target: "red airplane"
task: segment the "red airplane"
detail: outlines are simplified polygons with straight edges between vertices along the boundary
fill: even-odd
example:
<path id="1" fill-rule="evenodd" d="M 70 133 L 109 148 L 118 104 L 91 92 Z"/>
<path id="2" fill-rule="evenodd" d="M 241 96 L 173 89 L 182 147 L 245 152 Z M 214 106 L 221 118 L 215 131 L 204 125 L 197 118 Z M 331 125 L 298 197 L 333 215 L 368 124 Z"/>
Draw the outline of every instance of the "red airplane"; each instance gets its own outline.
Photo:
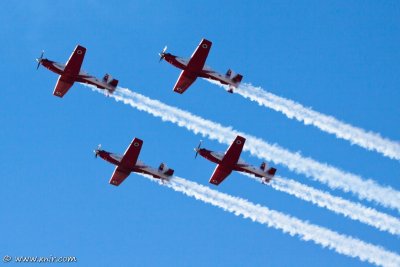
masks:
<path id="1" fill-rule="evenodd" d="M 243 172 L 255 175 L 257 177 L 262 178 L 263 182 L 266 183 L 272 179 L 276 172 L 276 168 L 271 168 L 267 169 L 267 165 L 264 161 L 259 168 L 253 166 L 246 163 L 241 159 L 239 158 L 246 140 L 245 137 L 237 136 L 226 152 L 216 152 L 201 148 L 201 141 L 198 147 L 194 149 L 196 152 L 195 159 L 199 153 L 203 157 L 217 164 L 218 164 L 213 173 L 209 181 L 211 184 L 219 185 L 232 171 L 236 171 Z"/>
<path id="2" fill-rule="evenodd" d="M 38 62 L 37 69 L 42 65 L 53 72 L 60 75 L 58 79 L 54 90 L 53 95 L 57 96 L 61 98 L 65 95 L 75 82 L 90 84 L 95 86 L 101 89 L 106 89 L 109 93 L 113 93 L 118 84 L 118 80 L 113 79 L 111 75 L 107 74 L 100 80 L 80 69 L 86 52 L 86 48 L 79 45 L 77 45 L 66 64 L 56 62 L 43 58 L 44 50 L 40 57 L 35 60 Z"/>
<path id="3" fill-rule="evenodd" d="M 145 165 L 145 164 L 137 159 L 140 153 L 143 141 L 135 137 L 128 148 L 122 156 L 108 152 L 104 150 L 101 150 L 101 145 L 94 151 L 95 157 L 99 156 L 105 160 L 117 166 L 116 167 L 110 180 L 109 183 L 116 186 L 120 185 L 130 174 L 132 172 L 136 172 L 150 175 L 156 178 L 163 180 L 168 180 L 173 174 L 175 170 L 168 168 L 165 163 L 161 163 L 158 169 L 155 169 Z"/>
<path id="4" fill-rule="evenodd" d="M 167 47 L 166 46 L 160 54 L 159 52 L 160 60 L 165 59 L 169 63 L 182 70 L 173 90 L 176 92 L 181 94 L 185 92 L 192 83 L 199 77 L 218 81 L 222 84 L 229 85 L 229 89 L 228 92 L 233 93 L 233 89 L 237 87 L 240 83 L 243 77 L 243 76 L 239 74 L 235 74 L 230 68 L 225 75 L 220 74 L 213 70 L 209 67 L 204 64 L 206 60 L 212 44 L 212 42 L 202 38 L 202 40 L 190 59 L 185 59 L 171 54 L 166 52 Z"/>

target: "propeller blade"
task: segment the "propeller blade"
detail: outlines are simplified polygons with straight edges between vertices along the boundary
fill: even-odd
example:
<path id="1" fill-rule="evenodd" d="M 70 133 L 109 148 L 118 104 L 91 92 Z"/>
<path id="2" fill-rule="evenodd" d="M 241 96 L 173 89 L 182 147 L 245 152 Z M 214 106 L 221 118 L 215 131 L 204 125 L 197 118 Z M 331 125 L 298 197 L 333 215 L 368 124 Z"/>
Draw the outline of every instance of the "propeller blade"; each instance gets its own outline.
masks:
<path id="1" fill-rule="evenodd" d="M 202 140 L 201 139 L 197 148 L 197 149 L 201 149 L 200 148 L 202 144 Z"/>
<path id="2" fill-rule="evenodd" d="M 165 46 L 161 53 L 159 53 L 160 58 L 159 61 L 160 62 L 164 59 L 166 50 L 167 50 L 167 46 Z"/>
<path id="3" fill-rule="evenodd" d="M 101 145 L 100 143 L 97 147 L 97 149 L 93 150 L 95 158 L 97 158 L 100 150 L 101 149 Z"/>
<path id="4" fill-rule="evenodd" d="M 200 148 L 201 148 L 202 140 L 201 139 L 198 146 L 196 146 L 198 147 L 193 150 L 196 152 L 195 156 L 195 160 L 197 158 Z"/>
<path id="5" fill-rule="evenodd" d="M 43 51 L 42 49 L 41 56 L 35 60 L 38 62 L 36 70 L 37 69 L 40 67 L 40 64 L 43 58 L 44 53 L 44 49 Z"/>

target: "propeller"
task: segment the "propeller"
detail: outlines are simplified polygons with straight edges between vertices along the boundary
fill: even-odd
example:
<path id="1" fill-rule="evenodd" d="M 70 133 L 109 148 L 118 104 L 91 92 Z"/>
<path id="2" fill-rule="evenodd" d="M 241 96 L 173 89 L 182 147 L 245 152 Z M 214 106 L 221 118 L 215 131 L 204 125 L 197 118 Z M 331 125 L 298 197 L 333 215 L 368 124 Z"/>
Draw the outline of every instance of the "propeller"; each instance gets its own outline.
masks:
<path id="1" fill-rule="evenodd" d="M 99 151 L 101 148 L 101 144 L 100 144 L 96 147 L 98 148 L 93 151 L 95 155 L 95 158 L 97 158 L 99 153 Z"/>
<path id="2" fill-rule="evenodd" d="M 39 58 L 36 58 L 37 63 L 38 61 L 37 68 L 38 69 L 43 58 L 44 52 L 44 50 L 42 50 L 41 55 Z"/>
<path id="3" fill-rule="evenodd" d="M 195 158 L 196 159 L 200 150 L 202 144 L 202 140 L 201 139 L 197 148 L 194 148 L 195 153 L 196 151 Z"/>
<path id="4" fill-rule="evenodd" d="M 167 50 L 167 46 L 165 46 L 161 53 L 159 53 L 160 58 L 159 61 L 160 62 L 164 59 L 166 50 Z"/>

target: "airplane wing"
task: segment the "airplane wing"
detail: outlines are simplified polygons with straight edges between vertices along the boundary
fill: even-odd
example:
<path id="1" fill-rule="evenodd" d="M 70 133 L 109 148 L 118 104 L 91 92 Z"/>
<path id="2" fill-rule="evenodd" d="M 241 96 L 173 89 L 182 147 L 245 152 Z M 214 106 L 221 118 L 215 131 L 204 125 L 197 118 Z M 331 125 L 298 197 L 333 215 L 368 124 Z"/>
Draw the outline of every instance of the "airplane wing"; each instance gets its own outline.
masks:
<path id="1" fill-rule="evenodd" d="M 55 87 L 53 93 L 53 95 L 61 98 L 65 95 L 72 86 L 73 84 L 73 80 L 72 82 L 62 76 L 59 76 Z"/>
<path id="2" fill-rule="evenodd" d="M 118 166 L 117 166 L 114 171 L 112 176 L 109 182 L 109 183 L 113 185 L 118 186 L 129 176 L 130 172 L 131 171 L 125 171 L 122 167 Z"/>
<path id="3" fill-rule="evenodd" d="M 187 72 L 188 71 L 183 70 L 180 75 L 174 87 L 173 91 L 181 94 L 185 92 L 190 86 L 197 78 L 198 77 L 194 76 Z"/>
<path id="4" fill-rule="evenodd" d="M 198 72 L 202 70 L 204 66 L 211 47 L 212 46 L 212 42 L 208 40 L 204 39 L 202 39 L 202 40 L 195 51 L 192 55 L 191 58 L 188 63 L 187 68 L 191 71 Z"/>
<path id="5" fill-rule="evenodd" d="M 200 73 L 203 68 L 209 52 L 212 44 L 213 43 L 205 39 L 202 40 L 193 54 L 188 63 L 186 70 L 182 71 L 174 87 L 174 91 L 181 94 L 187 90 L 190 86 L 197 78 L 196 73 Z"/>
<path id="6" fill-rule="evenodd" d="M 227 176 L 229 176 L 232 171 L 232 169 L 228 169 L 225 167 L 221 165 L 217 165 L 209 181 L 209 183 L 211 183 L 215 185 L 219 185 Z"/>
<path id="7" fill-rule="evenodd" d="M 86 48 L 79 45 L 77 45 L 66 64 L 64 71 L 64 72 L 70 76 L 75 76 L 79 74 L 84 57 L 86 52 Z"/>
<path id="8" fill-rule="evenodd" d="M 135 138 L 131 143 L 125 152 L 121 160 L 120 164 L 116 167 L 112 176 L 109 183 L 114 185 L 117 186 L 123 182 L 129 175 L 133 169 L 136 163 L 142 147 L 143 141 L 137 138 Z"/>
<path id="9" fill-rule="evenodd" d="M 137 161 L 138 157 L 140 153 L 143 142 L 141 139 L 135 138 L 131 143 L 125 152 L 121 160 L 120 167 L 127 169 L 133 169 Z"/>
<path id="10" fill-rule="evenodd" d="M 237 136 L 233 143 L 230 146 L 224 156 L 221 163 L 216 167 L 211 177 L 209 182 L 213 184 L 218 185 L 228 176 L 229 176 L 232 171 L 234 166 L 238 161 L 244 145 L 246 139 L 244 137 L 238 136 Z"/>
<path id="11" fill-rule="evenodd" d="M 54 90 L 52 94 L 59 97 L 63 97 L 68 91 L 71 87 L 75 81 L 74 77 L 78 75 L 87 49 L 79 45 L 77 45 L 66 64 L 64 70 L 64 74 L 59 77 Z"/>
<path id="12" fill-rule="evenodd" d="M 246 140 L 245 138 L 241 136 L 237 136 L 233 143 L 230 146 L 225 154 L 224 158 L 222 160 L 222 164 L 226 166 L 232 166 L 237 163 L 240 157 L 244 144 Z"/>

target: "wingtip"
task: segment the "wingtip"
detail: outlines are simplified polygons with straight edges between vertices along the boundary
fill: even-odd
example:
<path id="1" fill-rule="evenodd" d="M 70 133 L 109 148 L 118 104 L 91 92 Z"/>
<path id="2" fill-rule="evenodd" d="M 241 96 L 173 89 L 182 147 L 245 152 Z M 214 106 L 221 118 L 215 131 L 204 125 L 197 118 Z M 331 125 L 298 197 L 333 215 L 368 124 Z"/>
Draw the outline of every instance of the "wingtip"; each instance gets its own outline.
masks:
<path id="1" fill-rule="evenodd" d="M 79 49 L 83 51 L 84 52 L 86 52 L 87 49 L 85 49 L 87 48 L 79 44 L 77 44 L 76 49 Z"/>

